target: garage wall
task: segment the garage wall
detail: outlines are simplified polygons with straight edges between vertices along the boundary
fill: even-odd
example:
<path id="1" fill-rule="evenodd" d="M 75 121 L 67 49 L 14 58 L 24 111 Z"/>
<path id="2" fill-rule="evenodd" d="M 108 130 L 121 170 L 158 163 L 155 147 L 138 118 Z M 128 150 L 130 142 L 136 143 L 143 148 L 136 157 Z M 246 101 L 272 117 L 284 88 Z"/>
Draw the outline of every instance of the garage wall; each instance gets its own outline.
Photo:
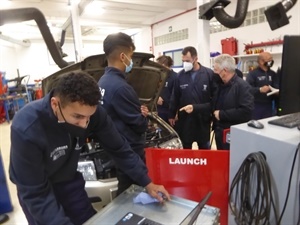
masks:
<path id="1" fill-rule="evenodd" d="M 244 54 L 244 44 L 265 42 L 268 41 L 282 39 L 285 34 L 294 35 L 300 35 L 300 13 L 300 3 L 298 2 L 287 14 L 289 17 L 291 14 L 290 24 L 273 31 L 270 28 L 268 22 L 266 22 L 259 24 L 238 28 L 216 33 L 212 33 L 210 36 L 210 52 L 222 52 L 221 40 L 230 37 L 235 37 L 238 41 L 238 54 Z M 196 21 L 198 16 L 198 12 L 196 10 L 163 22 L 153 26 L 153 36 L 156 37 L 156 36 L 168 33 L 168 29 L 171 25 L 174 31 L 186 28 L 189 28 L 189 38 L 185 40 L 157 46 L 154 46 L 154 54 L 157 56 L 161 54 L 165 51 L 168 51 L 174 49 L 182 48 L 189 45 L 196 47 L 197 43 L 195 34 L 197 25 Z M 269 0 L 265 1 L 255 0 L 250 0 L 248 11 L 276 4 L 279 0 Z M 236 6 L 236 1 L 230 1 L 233 2 L 227 6 L 225 11 L 232 16 L 235 14 Z M 282 51 L 282 45 L 268 47 L 264 50 L 277 53 Z M 275 63 L 275 70 L 281 63 L 281 55 L 279 54 L 274 55 Z"/>
<path id="2" fill-rule="evenodd" d="M 31 44 L 30 47 L 25 47 L 18 45 L 9 43 L 5 41 L 0 42 L 0 71 L 6 71 L 6 79 L 14 79 L 17 75 L 17 69 L 19 69 L 20 76 L 26 75 L 30 75 L 29 84 L 34 84 L 34 80 L 42 79 L 55 72 L 61 69 L 56 65 L 47 49 L 47 47 L 43 40 L 31 40 Z M 88 43 L 83 43 L 83 49 L 82 54 L 84 58 L 91 55 L 103 53 L 103 48 L 101 42 L 90 42 Z M 68 56 L 62 59 L 68 62 L 74 62 L 75 60 L 74 44 L 70 41 L 66 41 L 63 47 L 63 52 L 65 52 Z"/>
<path id="3" fill-rule="evenodd" d="M 17 75 L 17 70 L 19 68 L 20 76 L 30 74 L 30 79 L 29 83 L 34 85 L 34 80 L 36 80 L 44 78 L 60 69 L 55 63 L 47 49 L 47 47 L 43 40 L 31 40 L 31 45 L 28 47 L 26 47 L 11 43 L 6 41 L 0 40 L 0 71 L 6 71 L 6 79 L 14 79 Z M 146 52 L 151 53 L 150 47 L 152 43 L 151 42 L 151 29 L 146 27 L 143 31 L 135 35 L 134 38 L 136 47 L 136 51 L 142 52 Z M 82 54 L 83 58 L 93 55 L 105 53 L 103 51 L 103 41 L 85 41 L 83 44 Z M 70 40 L 66 40 L 63 48 L 63 52 L 69 55 L 63 59 L 68 62 L 74 62 L 75 60 L 74 44 Z"/>
<path id="4" fill-rule="evenodd" d="M 13 44 L 7 42 L 2 40 L 0 40 L 0 71 L 5 71 L 6 73 L 6 77 L 9 75 L 14 73 L 17 74 L 16 67 L 16 61 L 14 60 L 16 53 L 16 51 Z"/>
<path id="5" fill-rule="evenodd" d="M 190 45 L 197 48 L 197 42 L 196 38 L 197 26 L 198 10 L 193 10 L 170 19 L 157 18 L 158 23 L 153 23 L 153 25 L 142 29 L 142 31 L 134 35 L 134 39 L 136 47 L 136 51 L 152 53 L 157 57 L 165 51 L 180 49 Z M 41 40 L 39 41 L 32 41 L 31 47 L 23 47 L 8 43 L 4 41 L 0 41 L 0 70 L 6 71 L 8 78 L 13 78 L 17 76 L 17 69 L 19 69 L 21 75 L 31 74 L 30 84 L 35 79 L 40 79 L 45 77 L 59 69 L 50 57 L 44 42 Z M 243 54 L 244 47 L 244 43 L 267 41 L 275 39 L 282 38 L 284 34 L 300 34 L 300 5 L 299 1 L 287 14 L 291 15 L 290 24 L 276 30 L 272 32 L 267 22 L 260 24 L 238 28 L 216 33 L 210 34 L 210 51 L 213 52 L 217 51 L 221 52 L 221 40 L 232 36 L 238 39 L 238 54 Z M 184 29 L 188 29 L 188 39 L 182 40 L 160 45 L 154 45 L 152 49 L 152 37 L 154 38 L 171 32 L 175 32 Z M 102 41 L 97 42 L 87 42 L 83 43 L 83 57 L 103 53 Z M 72 42 L 66 40 L 62 50 L 70 56 L 63 59 L 69 62 L 75 61 L 74 46 Z M 278 2 L 278 0 L 269 0 L 265 1 L 255 0 L 250 1 L 249 10 L 257 9 L 264 6 L 269 6 Z M 234 0 L 226 9 L 229 15 L 234 15 L 236 4 Z M 265 50 L 277 52 L 281 50 L 282 46 L 275 46 L 270 49 Z M 173 12 L 172 16 L 167 14 L 165 18 L 170 18 L 175 15 L 179 15 L 179 12 Z M 276 64 L 280 64 L 280 55 L 279 58 L 274 60 Z"/>
<path id="6" fill-rule="evenodd" d="M 157 57 L 162 54 L 165 51 L 180 49 L 190 45 L 195 47 L 196 49 L 197 47 L 196 34 L 195 34 L 197 26 L 197 23 L 195 22 L 197 15 L 197 10 L 193 10 L 191 11 L 183 14 L 175 17 L 176 18 L 169 19 L 159 23 L 157 23 L 152 26 L 153 38 L 154 38 L 174 32 L 185 29 L 188 29 L 188 38 L 184 40 L 176 41 L 171 42 L 166 44 L 154 45 L 154 55 Z"/>
<path id="7" fill-rule="evenodd" d="M 300 7 L 300 3 L 298 2 L 287 14 L 292 16 L 290 20 L 290 24 L 287 25 L 273 31 L 270 28 L 268 22 L 266 22 L 254 25 L 238 28 L 216 33 L 210 34 L 210 48 L 212 52 L 218 51 L 222 53 L 222 48 L 220 40 L 230 37 L 234 37 L 238 39 L 238 54 L 244 54 L 244 44 L 257 43 L 269 41 L 274 40 L 282 39 L 285 34 L 296 35 L 300 35 L 300 13 L 299 15 Z M 278 2 L 277 0 L 261 1 L 256 1 L 250 0 L 248 11 L 255 9 L 272 5 Z M 282 50 L 282 45 L 267 48 L 266 50 L 274 52 L 278 52 Z M 233 6 L 236 6 L 231 4 L 230 12 L 232 10 Z"/>
<path id="8" fill-rule="evenodd" d="M 133 35 L 133 39 L 135 44 L 136 50 L 136 52 L 139 52 L 152 53 L 152 49 L 151 48 L 152 44 L 151 35 L 151 29 L 150 27 L 146 27 L 142 29 L 141 32 L 137 33 L 138 34 Z"/>

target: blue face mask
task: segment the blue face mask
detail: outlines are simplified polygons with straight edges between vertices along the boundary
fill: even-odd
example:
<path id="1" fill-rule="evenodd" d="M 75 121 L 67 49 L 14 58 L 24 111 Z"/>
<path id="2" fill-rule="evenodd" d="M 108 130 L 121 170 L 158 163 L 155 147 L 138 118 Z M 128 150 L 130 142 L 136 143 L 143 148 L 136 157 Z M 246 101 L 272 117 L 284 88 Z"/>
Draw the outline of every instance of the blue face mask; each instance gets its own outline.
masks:
<path id="1" fill-rule="evenodd" d="M 131 64 L 127 65 L 123 62 L 123 64 L 127 67 L 125 69 L 125 73 L 129 73 L 132 69 L 133 65 L 133 63 L 132 59 L 130 59 L 130 63 Z M 127 59 L 129 60 L 129 58 L 124 54 Z"/>

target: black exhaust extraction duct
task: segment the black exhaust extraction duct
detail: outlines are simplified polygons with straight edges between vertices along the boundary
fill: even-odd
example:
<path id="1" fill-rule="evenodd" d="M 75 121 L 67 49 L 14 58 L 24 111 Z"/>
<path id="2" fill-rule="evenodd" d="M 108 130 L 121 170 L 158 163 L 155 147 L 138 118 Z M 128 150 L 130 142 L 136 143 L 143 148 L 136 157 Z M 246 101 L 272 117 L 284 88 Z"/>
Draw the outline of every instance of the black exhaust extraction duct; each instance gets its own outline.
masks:
<path id="1" fill-rule="evenodd" d="M 209 20 L 214 17 L 224 26 L 228 28 L 236 28 L 240 26 L 243 22 L 247 14 L 249 0 L 238 0 L 237 3 L 236 11 L 234 17 L 231 16 L 226 13 L 224 9 L 230 2 L 231 1 L 225 0 L 211 0 L 211 1 L 199 7 L 199 18 Z"/>
<path id="2" fill-rule="evenodd" d="M 289 10 L 296 4 L 297 0 L 282 0 L 282 2 L 279 2 L 273 6 L 269 7 L 266 11 L 265 9 L 265 15 L 272 31 L 283 26 L 289 24 L 289 18 L 286 13 Z"/>
<path id="3" fill-rule="evenodd" d="M 58 41 L 55 42 L 62 58 L 67 57 L 65 56 L 69 56 L 67 54 L 63 52 L 62 48 L 64 44 L 65 40 L 66 30 L 62 30 L 60 42 Z"/>
<path id="4" fill-rule="evenodd" d="M 0 10 L 0 26 L 1 26 L 8 23 L 16 23 L 31 20 L 35 20 L 41 33 L 44 40 L 53 59 L 56 64 L 61 68 L 63 68 L 69 65 L 68 62 L 64 61 L 60 52 L 51 33 L 46 20 L 42 12 L 35 8 L 21 8 L 17 9 Z"/>
<path id="5" fill-rule="evenodd" d="M 212 19 L 214 17 L 223 25 L 228 28 L 237 28 L 242 24 L 245 19 L 248 10 L 249 0 L 238 0 L 235 15 L 234 17 L 229 16 L 223 9 L 231 2 L 228 0 L 211 0 L 211 1 L 200 6 L 199 7 L 199 19 L 203 19 L 208 20 Z M 283 0 L 273 6 L 269 7 L 265 12 L 266 17 L 271 29 L 274 30 L 283 26 L 289 23 L 289 17 L 285 13 L 292 8 L 296 4 L 297 0 Z"/>

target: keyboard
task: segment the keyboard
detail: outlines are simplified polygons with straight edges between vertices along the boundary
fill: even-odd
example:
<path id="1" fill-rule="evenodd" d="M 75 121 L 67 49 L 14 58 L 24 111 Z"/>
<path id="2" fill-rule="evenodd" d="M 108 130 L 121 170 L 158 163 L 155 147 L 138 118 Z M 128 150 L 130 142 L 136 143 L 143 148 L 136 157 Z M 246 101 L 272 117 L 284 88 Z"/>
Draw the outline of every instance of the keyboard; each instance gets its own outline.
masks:
<path id="1" fill-rule="evenodd" d="M 289 128 L 293 128 L 299 126 L 300 124 L 300 112 L 291 114 L 283 116 L 282 116 L 276 119 L 268 121 L 269 125 L 270 124 L 276 125 Z"/>
<path id="2" fill-rule="evenodd" d="M 163 225 L 160 223 L 156 222 L 149 219 L 136 214 L 131 212 L 129 212 L 124 216 L 123 216 L 121 220 L 120 220 L 114 225 Z"/>
<path id="3" fill-rule="evenodd" d="M 156 222 L 149 219 L 147 219 L 143 220 L 140 224 L 141 225 L 163 225 L 160 223 Z"/>

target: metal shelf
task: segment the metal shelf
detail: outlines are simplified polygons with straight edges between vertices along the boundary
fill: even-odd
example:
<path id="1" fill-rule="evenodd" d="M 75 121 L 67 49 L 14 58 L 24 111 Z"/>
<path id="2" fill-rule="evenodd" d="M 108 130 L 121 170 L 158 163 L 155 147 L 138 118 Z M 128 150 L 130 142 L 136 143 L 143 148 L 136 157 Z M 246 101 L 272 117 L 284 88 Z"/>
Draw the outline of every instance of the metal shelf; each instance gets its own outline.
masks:
<path id="1" fill-rule="evenodd" d="M 260 54 L 259 53 L 257 54 L 250 54 L 236 55 L 232 56 L 235 58 L 243 58 L 252 57 L 256 57 Z M 281 52 L 269 52 L 273 55 L 280 55 L 283 53 Z"/>

